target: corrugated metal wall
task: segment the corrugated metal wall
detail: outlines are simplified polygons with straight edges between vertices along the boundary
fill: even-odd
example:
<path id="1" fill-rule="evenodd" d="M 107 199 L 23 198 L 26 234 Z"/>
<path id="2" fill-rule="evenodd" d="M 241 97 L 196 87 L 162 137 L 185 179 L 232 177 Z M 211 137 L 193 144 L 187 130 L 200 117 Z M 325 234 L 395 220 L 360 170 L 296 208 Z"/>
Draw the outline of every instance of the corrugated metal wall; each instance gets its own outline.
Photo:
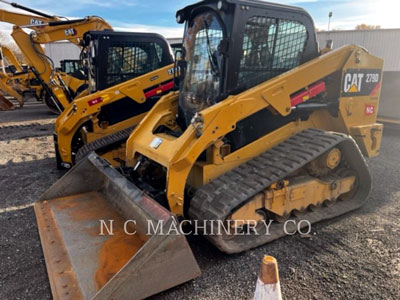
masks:
<path id="1" fill-rule="evenodd" d="M 176 38 L 167 38 L 167 41 L 171 44 L 183 43 L 182 42 L 183 37 L 182 39 L 182 37 L 178 37 Z"/>
<path id="2" fill-rule="evenodd" d="M 400 41 L 400 29 L 383 29 L 379 30 L 361 30 L 341 31 L 319 32 L 317 34 L 317 39 L 319 42 L 321 48 L 325 47 L 327 40 L 333 40 L 334 49 L 347 44 L 356 44 L 364 47 L 372 54 L 382 58 L 385 60 L 384 71 L 400 71 L 400 53 L 399 49 Z"/>
<path id="3" fill-rule="evenodd" d="M 55 67 L 60 67 L 60 61 L 66 59 L 79 59 L 80 53 L 80 48 L 77 46 L 69 42 L 58 42 L 54 43 L 50 43 L 45 45 L 45 54 L 50 57 L 53 61 L 55 65 Z"/>

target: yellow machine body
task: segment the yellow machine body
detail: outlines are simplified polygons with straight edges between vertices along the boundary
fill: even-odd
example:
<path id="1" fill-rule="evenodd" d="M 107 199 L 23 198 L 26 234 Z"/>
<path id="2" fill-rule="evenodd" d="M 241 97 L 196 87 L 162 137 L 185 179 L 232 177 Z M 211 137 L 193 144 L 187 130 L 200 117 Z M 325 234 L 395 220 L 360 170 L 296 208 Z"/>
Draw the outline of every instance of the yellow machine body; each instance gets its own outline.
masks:
<path id="1" fill-rule="evenodd" d="M 380 89 L 376 90 L 374 95 L 358 97 L 339 97 L 339 115 L 335 118 L 324 110 L 312 112 L 308 121 L 297 120 L 282 127 L 234 152 L 221 157 L 221 138 L 234 129 L 238 121 L 266 107 L 270 107 L 283 116 L 291 113 L 290 95 L 339 70 L 343 75 L 346 69 L 382 69 L 383 61 L 367 52 L 361 47 L 350 45 L 327 53 L 297 68 L 257 86 L 236 96 L 231 96 L 217 104 L 201 111 L 201 137 L 196 137 L 196 124 L 190 127 L 178 138 L 153 133 L 158 126 L 174 123 L 178 108 L 178 93 L 168 95 L 162 98 L 133 132 L 127 142 L 126 158 L 128 166 L 135 166 L 138 155 L 143 155 L 167 168 L 168 172 L 167 188 L 168 202 L 172 212 L 179 215 L 183 215 L 185 184 L 199 187 L 264 152 L 295 134 L 308 128 L 316 128 L 349 134 L 353 136 L 366 156 L 373 157 L 379 153 L 383 126 L 376 123 Z M 207 161 L 196 163 L 197 157 L 207 149 Z M 156 149 L 150 146 L 155 139 L 161 139 L 162 143 Z M 366 114 L 366 104 L 374 107 L 373 113 Z"/>
<path id="2" fill-rule="evenodd" d="M 170 71 L 175 67 L 171 64 L 164 67 L 98 92 L 77 99 L 57 118 L 55 126 L 55 132 L 57 136 L 57 145 L 61 160 L 65 163 L 73 164 L 72 153 L 72 143 L 73 139 L 76 135 L 80 135 L 85 142 L 85 144 L 90 143 L 106 136 L 126 129 L 136 125 L 142 120 L 146 113 L 146 111 L 133 117 L 112 125 L 101 124 L 97 117 L 102 108 L 123 98 L 128 97 L 133 101 L 140 103 L 144 103 L 146 99 L 144 91 L 152 87 L 157 90 L 158 89 L 157 93 L 162 93 L 162 83 L 173 81 L 173 72 Z M 89 121 L 93 130 L 90 132 L 83 131 L 81 126 Z M 112 158 L 111 153 L 108 153 L 111 163 L 118 164 Z M 118 154 L 116 157 L 121 158 Z"/>
<path id="3" fill-rule="evenodd" d="M 183 241 L 176 242 L 181 250 L 164 251 L 164 244 L 158 242 L 162 234 L 149 234 L 147 243 L 155 241 L 146 251 L 130 246 L 128 263 L 122 247 L 107 248 L 106 252 L 122 259 L 122 268 L 114 271 L 103 287 L 94 288 L 97 270 L 104 260 L 98 255 L 108 240 L 90 234 L 97 225 L 96 219 L 111 218 L 116 212 L 123 215 L 118 220 L 136 219 L 139 234 L 146 228 L 143 217 L 154 221 L 168 219 L 193 221 L 202 226 L 198 230 L 219 249 L 227 253 L 238 253 L 270 242 L 306 225 L 305 219 L 310 224 L 335 217 L 358 208 L 365 203 L 371 189 L 371 176 L 364 157 L 373 157 L 379 154 L 383 127 L 376 123 L 382 77 L 383 60 L 356 45 L 348 45 L 332 51 L 318 51 L 313 20 L 303 9 L 253 0 L 204 0 L 177 11 L 177 22 L 186 23 L 183 41 L 184 55 L 177 63 L 179 68 L 180 90 L 162 96 L 132 131 L 126 142 L 126 153 L 111 151 L 102 157 L 93 153 L 81 160 L 34 205 L 53 295 L 60 298 L 64 281 L 71 282 L 76 291 L 82 291 L 84 299 L 140 299 L 160 291 L 159 284 L 166 278 L 170 287 L 195 277 L 197 266 Z M 82 97 L 80 106 L 70 107 L 57 124 L 57 131 L 73 132 L 78 122 L 67 123 L 68 115 L 77 114 L 77 121 L 89 109 Z M 148 289 L 146 295 L 136 291 L 136 285 L 128 292 L 130 285 L 141 283 Z M 131 269 L 132 264 L 143 267 L 144 277 L 135 276 L 141 269 Z M 113 155 L 119 155 L 119 167 L 114 169 Z M 157 269 L 153 260 L 157 256 L 164 265 Z M 171 265 L 171 261 L 186 261 L 184 270 L 181 264 Z M 79 263 L 81 258 L 88 262 L 86 271 Z M 225 229 L 220 235 L 213 231 L 220 225 Z M 251 81 L 258 71 L 261 75 L 256 83 Z M 66 279 L 62 272 L 65 268 L 72 279 Z M 67 144 L 61 146 L 67 153 L 69 140 Z M 171 267 L 167 276 L 164 267 Z M 61 254 L 59 262 L 53 260 Z M 264 223 L 272 225 L 267 230 Z M 244 69 L 243 78 L 238 75 Z M 62 271 L 56 264 L 62 263 Z M 291 225 L 284 225 L 288 219 Z"/>

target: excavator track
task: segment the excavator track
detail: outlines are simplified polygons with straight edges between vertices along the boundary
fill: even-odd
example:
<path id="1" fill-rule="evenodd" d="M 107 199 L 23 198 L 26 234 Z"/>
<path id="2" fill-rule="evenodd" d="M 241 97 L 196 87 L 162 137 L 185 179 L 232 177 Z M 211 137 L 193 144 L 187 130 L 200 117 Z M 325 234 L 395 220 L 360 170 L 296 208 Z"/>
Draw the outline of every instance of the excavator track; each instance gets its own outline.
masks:
<path id="1" fill-rule="evenodd" d="M 135 127 L 136 126 L 132 126 L 125 129 L 98 139 L 81 147 L 78 151 L 75 157 L 75 163 L 76 163 L 86 157 L 89 153 L 93 151 L 95 152 L 112 145 L 118 143 L 120 143 L 126 140 L 132 132 L 132 131 Z"/>
<path id="2" fill-rule="evenodd" d="M 316 129 L 307 129 L 289 138 L 284 142 L 230 171 L 197 190 L 190 202 L 189 215 L 191 219 L 198 220 L 200 224 L 205 223 L 207 232 L 217 232 L 216 223 L 208 220 L 219 220 L 223 222 L 228 218 L 231 213 L 249 201 L 253 196 L 269 187 L 273 183 L 286 178 L 291 174 L 330 149 L 337 147 L 341 149 L 346 166 L 356 173 L 356 190 L 352 192 L 352 197 L 342 201 L 336 201 L 334 205 L 321 208 L 317 210 L 305 212 L 302 216 L 290 218 L 291 222 L 287 224 L 286 229 L 291 232 L 297 230 L 297 224 L 301 224 L 301 228 L 307 226 L 306 222 L 296 223 L 302 220 L 308 220 L 311 224 L 323 220 L 338 216 L 361 207 L 365 202 L 371 189 L 371 176 L 366 162 L 354 140 L 346 135 L 328 132 Z M 238 253 L 272 241 L 286 235 L 283 224 L 273 221 L 266 234 L 234 235 L 205 235 L 209 240 L 222 251 L 228 253 Z"/>

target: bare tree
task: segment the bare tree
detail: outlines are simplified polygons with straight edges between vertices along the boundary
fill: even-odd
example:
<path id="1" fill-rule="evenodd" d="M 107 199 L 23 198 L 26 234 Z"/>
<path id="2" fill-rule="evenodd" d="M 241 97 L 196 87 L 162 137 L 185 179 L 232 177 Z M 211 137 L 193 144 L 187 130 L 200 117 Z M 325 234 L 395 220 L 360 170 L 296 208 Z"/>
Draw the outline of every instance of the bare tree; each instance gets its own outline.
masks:
<path id="1" fill-rule="evenodd" d="M 372 30 L 381 29 L 381 26 L 379 25 L 370 25 L 364 24 L 360 24 L 355 27 L 355 30 Z"/>
<path id="2" fill-rule="evenodd" d="M 3 45 L 8 47 L 14 54 L 17 59 L 20 63 L 26 63 L 23 55 L 18 47 L 14 41 L 12 41 L 10 37 L 8 37 L 7 33 L 3 31 L 0 31 L 0 45 Z"/>

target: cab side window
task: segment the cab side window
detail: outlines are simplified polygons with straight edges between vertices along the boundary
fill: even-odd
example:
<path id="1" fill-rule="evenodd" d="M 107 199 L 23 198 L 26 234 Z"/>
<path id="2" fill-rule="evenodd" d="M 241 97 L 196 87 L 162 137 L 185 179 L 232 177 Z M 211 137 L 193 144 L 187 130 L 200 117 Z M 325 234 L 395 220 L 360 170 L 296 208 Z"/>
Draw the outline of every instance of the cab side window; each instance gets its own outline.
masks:
<path id="1" fill-rule="evenodd" d="M 245 26 L 240 65 L 238 77 L 238 86 L 249 88 L 274 77 L 291 69 L 299 65 L 301 61 L 308 37 L 307 31 L 305 26 L 299 22 L 291 20 L 263 17 L 265 16 L 253 16 L 247 21 Z"/>
<path id="2" fill-rule="evenodd" d="M 124 45 L 120 43 L 111 46 L 108 51 L 107 75 L 106 83 L 108 88 L 109 87 L 155 70 L 161 66 L 163 54 L 163 48 L 155 42 L 145 43 L 139 43 L 131 42 Z"/>

